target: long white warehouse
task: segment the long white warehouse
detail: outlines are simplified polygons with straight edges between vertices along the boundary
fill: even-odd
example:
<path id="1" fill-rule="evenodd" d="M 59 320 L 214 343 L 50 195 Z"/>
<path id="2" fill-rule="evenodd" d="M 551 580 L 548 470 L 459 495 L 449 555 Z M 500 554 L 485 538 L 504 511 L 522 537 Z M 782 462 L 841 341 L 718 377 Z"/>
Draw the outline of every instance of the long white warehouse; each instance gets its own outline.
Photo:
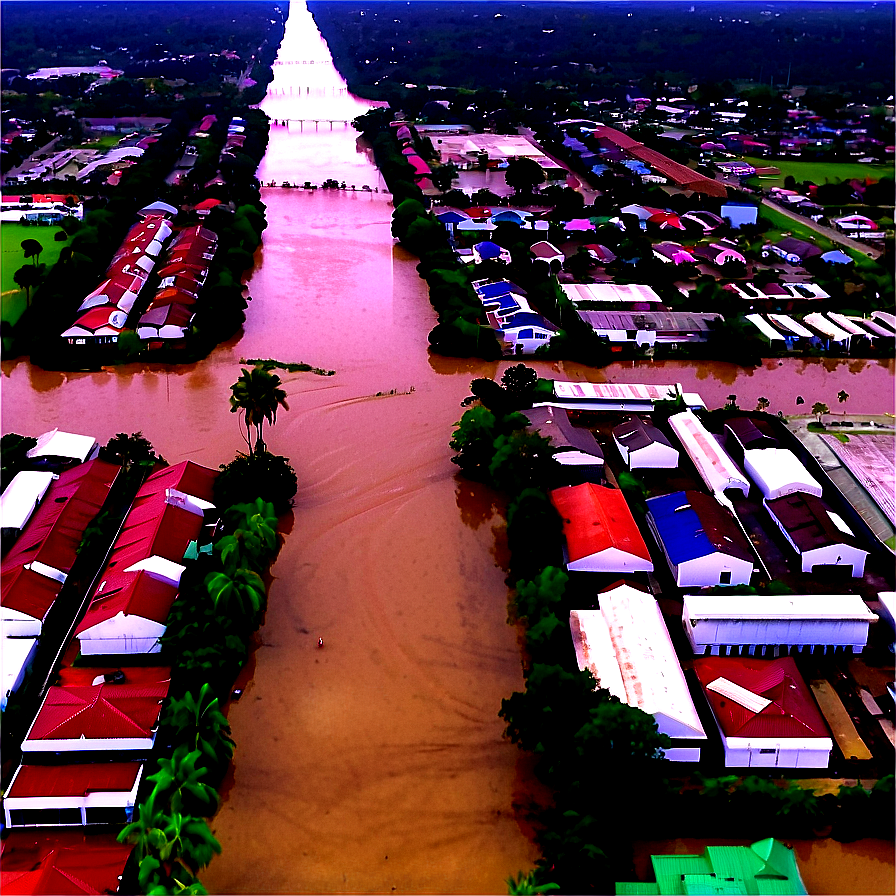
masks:
<path id="1" fill-rule="evenodd" d="M 668 417 L 668 423 L 691 459 L 701 477 L 711 492 L 723 493 L 730 489 L 740 490 L 745 497 L 749 494 L 750 483 L 712 434 L 707 430 L 693 412 L 689 410 Z"/>
<path id="2" fill-rule="evenodd" d="M 625 584 L 599 595 L 600 610 L 573 610 L 570 615 L 571 631 L 579 669 L 590 669 L 602 688 L 608 690 L 628 705 L 639 708 L 655 718 L 660 732 L 673 739 L 673 746 L 665 752 L 665 758 L 674 761 L 699 761 L 701 747 L 706 744 L 706 734 L 700 721 L 659 607 L 653 597 Z"/>
<path id="3" fill-rule="evenodd" d="M 796 648 L 813 652 L 841 649 L 860 654 L 868 641 L 869 627 L 878 618 L 858 595 L 748 595 L 689 595 L 684 598 L 682 621 L 684 630 L 696 655 L 727 655 L 733 647 L 738 654 L 746 651 L 750 654 L 770 652 L 777 656 L 784 649 Z"/>

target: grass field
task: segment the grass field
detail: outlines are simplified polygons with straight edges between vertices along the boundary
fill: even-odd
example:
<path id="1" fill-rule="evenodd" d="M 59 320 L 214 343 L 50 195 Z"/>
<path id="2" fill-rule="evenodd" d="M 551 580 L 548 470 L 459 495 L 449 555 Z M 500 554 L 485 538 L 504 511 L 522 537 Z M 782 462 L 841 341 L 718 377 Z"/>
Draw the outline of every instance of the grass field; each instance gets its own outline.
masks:
<path id="1" fill-rule="evenodd" d="M 73 147 L 79 149 L 107 150 L 116 147 L 123 138 L 122 134 L 109 134 L 98 138 L 90 140 Z"/>
<path id="2" fill-rule="evenodd" d="M 768 188 L 775 186 L 783 187 L 785 178 L 791 174 L 797 182 L 810 181 L 816 184 L 833 183 L 854 178 L 863 179 L 870 178 L 876 180 L 885 175 L 892 174 L 892 167 L 885 164 L 876 164 L 852 162 L 844 162 L 806 161 L 783 159 L 767 159 L 744 156 L 744 161 L 756 167 L 774 167 L 779 169 L 781 174 L 773 177 L 751 178 L 746 182 L 749 186 Z"/>
<path id="3" fill-rule="evenodd" d="M 68 242 L 57 242 L 54 238 L 60 228 L 53 226 L 41 227 L 5 222 L 0 227 L 0 246 L 2 246 L 2 263 L 0 263 L 0 288 L 2 292 L 0 299 L 0 319 L 14 324 L 24 311 L 26 304 L 25 292 L 16 285 L 13 278 L 16 271 L 25 264 L 30 264 L 31 260 L 24 259 L 20 243 L 24 240 L 30 238 L 36 239 L 43 247 L 43 251 L 40 255 L 38 261 L 49 269 L 57 260 L 62 249 Z"/>

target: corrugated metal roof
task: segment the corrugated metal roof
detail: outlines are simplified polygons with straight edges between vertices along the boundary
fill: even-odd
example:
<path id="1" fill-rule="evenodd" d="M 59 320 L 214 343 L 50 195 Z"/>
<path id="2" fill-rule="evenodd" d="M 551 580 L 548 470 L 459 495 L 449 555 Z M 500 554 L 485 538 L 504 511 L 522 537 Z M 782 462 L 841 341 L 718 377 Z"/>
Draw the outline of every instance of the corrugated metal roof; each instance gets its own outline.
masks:
<path id="1" fill-rule="evenodd" d="M 766 421 L 759 418 L 741 417 L 733 417 L 725 420 L 724 427 L 743 449 L 774 447 L 778 446 L 778 440 L 772 433 L 770 425 Z"/>
<path id="2" fill-rule="evenodd" d="M 97 685 L 77 684 L 50 687 L 26 740 L 133 738 L 148 738 L 158 722 L 162 704 L 170 687 L 170 669 L 166 667 L 132 667 L 127 669 L 125 682 L 116 684 L 102 683 Z"/>
<path id="3" fill-rule="evenodd" d="M 67 765 L 21 765 L 17 770 L 14 778 L 5 796 L 10 798 L 83 796 L 97 792 L 131 792 L 143 768 L 143 762 L 127 762 L 111 763 L 103 762 Z"/>
<path id="4" fill-rule="evenodd" d="M 766 660 L 741 657 L 701 657 L 693 660 L 693 667 L 703 687 L 714 714 L 726 737 L 759 738 L 783 738 L 830 737 L 827 727 L 814 699 L 791 657 Z M 759 712 L 753 712 L 715 692 L 706 690 L 706 685 L 720 676 L 772 701 L 769 705 Z"/>
<path id="5" fill-rule="evenodd" d="M 615 440 L 626 448 L 629 452 L 636 451 L 654 444 L 659 444 L 672 448 L 671 441 L 656 427 L 636 415 L 612 429 L 612 434 Z"/>
<path id="6" fill-rule="evenodd" d="M 823 489 L 791 450 L 784 448 L 751 448 L 744 452 L 744 468 L 765 496 L 771 499 L 779 497 L 784 494 L 799 492 L 821 496 Z"/>
<path id="7" fill-rule="evenodd" d="M 78 635 L 105 621 L 113 618 L 120 613 L 130 616 L 140 617 L 161 623 L 165 622 L 178 592 L 177 587 L 156 578 L 146 571 L 105 573 L 84 617 L 74 633 Z"/>
<path id="8" fill-rule="evenodd" d="M 647 499 L 646 504 L 669 559 L 676 565 L 719 552 L 752 562 L 753 555 L 749 545 L 727 510 L 711 497 L 697 491 L 683 491 Z"/>
<path id="9" fill-rule="evenodd" d="M 668 422 L 696 467 L 699 474 L 711 491 L 723 491 L 730 488 L 740 489 L 744 494 L 748 494 L 750 486 L 748 481 L 721 446 L 697 418 L 692 411 L 688 410 L 669 417 Z"/>
<path id="10" fill-rule="evenodd" d="M 854 534 L 845 532 L 834 519 L 841 520 L 822 499 L 814 495 L 805 493 L 796 493 L 763 502 L 768 511 L 780 524 L 801 552 L 812 550 L 821 547 L 843 544 L 862 550 L 865 546 Z"/>
<path id="11" fill-rule="evenodd" d="M 650 555 L 621 491 L 596 485 L 592 483 L 586 483 L 554 490 L 550 494 L 551 500 L 563 519 L 563 530 L 571 562 L 615 548 L 650 563 Z"/>
<path id="12" fill-rule="evenodd" d="M 570 422 L 568 413 L 565 409 L 548 406 L 543 406 L 523 412 L 534 429 L 543 437 L 551 439 L 551 446 L 562 451 L 575 450 L 592 456 L 596 462 L 603 462 L 603 452 L 594 435 L 590 430 L 575 426 Z"/>

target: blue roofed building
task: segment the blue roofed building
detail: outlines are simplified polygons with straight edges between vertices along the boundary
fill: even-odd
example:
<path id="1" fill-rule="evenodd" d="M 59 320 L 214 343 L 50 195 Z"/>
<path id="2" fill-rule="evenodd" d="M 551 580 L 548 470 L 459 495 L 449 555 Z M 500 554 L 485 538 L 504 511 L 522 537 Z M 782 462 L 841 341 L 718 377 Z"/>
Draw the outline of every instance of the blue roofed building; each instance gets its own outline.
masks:
<path id="1" fill-rule="evenodd" d="M 663 552 L 676 583 L 681 588 L 726 585 L 749 584 L 753 569 L 753 554 L 750 546 L 731 513 L 712 497 L 696 491 L 680 491 L 647 499 L 647 523 Z"/>

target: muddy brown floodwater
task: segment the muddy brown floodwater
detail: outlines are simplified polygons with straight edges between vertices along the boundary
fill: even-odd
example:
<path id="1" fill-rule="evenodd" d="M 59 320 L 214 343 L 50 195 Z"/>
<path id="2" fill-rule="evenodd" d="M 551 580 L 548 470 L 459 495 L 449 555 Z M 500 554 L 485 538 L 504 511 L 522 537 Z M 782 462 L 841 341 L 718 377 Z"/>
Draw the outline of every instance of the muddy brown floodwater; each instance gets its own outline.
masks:
<path id="1" fill-rule="evenodd" d="M 103 442 L 117 432 L 143 431 L 170 463 L 189 458 L 215 468 L 245 446 L 227 400 L 242 357 L 302 361 L 337 371 L 333 377 L 282 373 L 290 407 L 265 437 L 271 451 L 289 456 L 300 478 L 293 519 L 273 572 L 269 607 L 242 698 L 228 708 L 237 747 L 232 781 L 212 826 L 224 849 L 202 876 L 211 893 L 506 893 L 505 877 L 532 866 L 537 856 L 521 810 L 534 786 L 525 763 L 502 737 L 500 700 L 523 685 L 516 632 L 508 626 L 502 506 L 492 493 L 456 480 L 447 443 L 473 377 L 499 375 L 506 365 L 429 356 L 426 336 L 436 320 L 412 258 L 390 236 L 391 205 L 375 169 L 351 128 L 295 122 L 355 116 L 366 105 L 347 95 L 304 4 L 293 1 L 280 61 L 265 108 L 272 117 L 294 123 L 274 126 L 259 176 L 266 183 L 336 180 L 371 187 L 371 192 L 263 189 L 269 223 L 249 286 L 252 297 L 244 331 L 201 363 L 175 368 L 137 364 L 90 373 L 54 374 L 15 359 L 2 362 L 3 430 L 36 434 L 55 426 L 94 434 Z M 661 364 L 592 370 L 576 365 L 536 363 L 541 376 L 599 381 L 680 382 L 714 406 L 734 392 L 744 406 L 764 394 L 775 411 L 794 412 L 795 395 L 836 406 L 836 392 L 846 388 L 852 413 L 891 410 L 892 363 L 775 362 L 752 372 L 724 365 Z"/>

